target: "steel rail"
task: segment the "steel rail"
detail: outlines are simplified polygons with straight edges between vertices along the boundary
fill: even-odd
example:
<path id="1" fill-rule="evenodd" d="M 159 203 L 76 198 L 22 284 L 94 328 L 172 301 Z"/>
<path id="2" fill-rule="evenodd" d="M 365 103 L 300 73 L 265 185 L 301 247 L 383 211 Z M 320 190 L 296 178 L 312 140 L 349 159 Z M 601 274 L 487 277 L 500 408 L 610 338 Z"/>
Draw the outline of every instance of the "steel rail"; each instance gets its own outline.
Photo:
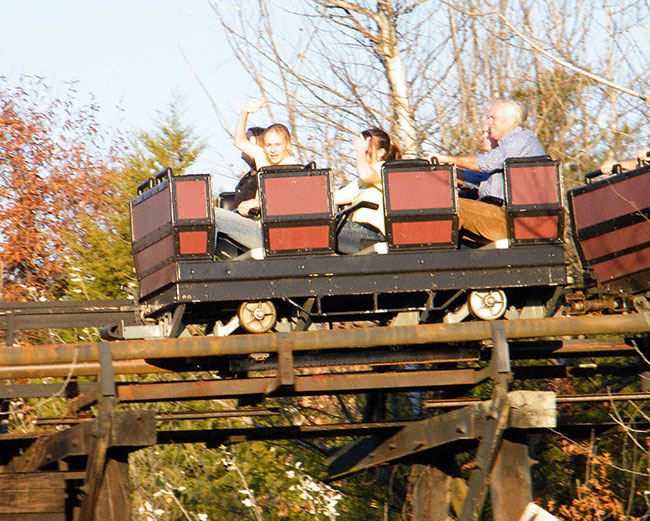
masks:
<path id="1" fill-rule="evenodd" d="M 482 341 L 492 339 L 491 322 L 469 322 L 453 324 L 429 324 L 413 326 L 366 328 L 343 330 L 326 330 L 256 335 L 242 335 L 223 337 L 197 337 L 157 340 L 122 341 L 111 343 L 111 351 L 114 360 L 241 355 L 263 352 L 277 352 L 281 349 L 289 349 L 293 351 L 333 349 L 399 345 L 419 345 L 433 343 Z M 513 339 L 608 334 L 638 334 L 650 332 L 650 313 L 637 313 L 626 315 L 604 316 L 566 317 L 504 321 L 506 339 Z M 98 344 L 66 344 L 41 346 L 9 347 L 0 349 L 0 366 L 14 366 L 38 364 L 62 364 L 74 362 L 85 363 L 98 361 Z"/>
<path id="2" fill-rule="evenodd" d="M 629 401 L 646 401 L 650 400 L 650 392 L 638 392 L 636 393 L 613 393 L 609 394 L 603 393 L 592 393 L 573 395 L 559 395 L 555 398 L 556 404 L 579 403 L 610 402 Z M 481 402 L 479 399 L 443 399 L 439 400 L 426 400 L 422 402 L 425 409 L 440 408 L 448 408 L 463 407 Z"/>
<path id="3" fill-rule="evenodd" d="M 624 344 L 622 338 L 616 338 L 612 340 L 552 340 L 541 346 L 537 344 L 529 346 L 527 341 L 511 344 L 510 354 L 511 360 L 530 359 L 541 359 L 579 357 L 626 356 L 634 355 L 638 351 L 631 345 Z M 85 363 L 47 364 L 10 366 L 0 366 L 0 380 L 5 380 L 52 377 L 57 378 L 84 376 L 96 376 L 100 370 L 99 363 L 89 362 Z M 160 367 L 149 363 L 143 359 L 113 361 L 113 373 L 122 375 L 166 373 L 175 372 L 173 369 Z M 277 363 L 271 367 L 253 363 L 250 369 L 255 370 L 277 369 Z M 448 348 L 458 354 L 458 346 L 452 346 Z M 295 367 L 301 367 L 299 360 L 294 360 Z M 337 365 L 336 360 L 331 360 L 328 366 Z M 426 362 L 434 363 L 439 360 L 427 360 Z M 364 362 L 370 365 L 376 365 L 371 362 Z M 212 370 L 208 368 L 200 370 Z"/>
<path id="4" fill-rule="evenodd" d="M 276 416 L 280 414 L 279 412 L 260 408 L 248 410 L 228 410 L 208 412 L 167 413 L 162 413 L 156 414 L 155 418 L 157 422 L 169 422 L 191 420 L 222 419 L 240 418 L 245 417 Z M 33 420 L 34 425 L 75 425 L 79 423 L 95 420 L 95 417 L 91 415 L 86 416 L 42 418 Z"/>
<path id="5" fill-rule="evenodd" d="M 87 376 L 97 376 L 100 371 L 100 364 L 97 362 L 88 362 L 84 363 L 42 364 L 0 367 L 0 380 L 53 377 L 57 378 Z M 126 375 L 164 373 L 170 373 L 170 370 L 148 364 L 144 359 L 134 359 L 132 360 L 119 360 L 113 362 L 113 369 L 115 374 Z M 2 361 L 2 347 L 0 347 L 0 364 Z"/>

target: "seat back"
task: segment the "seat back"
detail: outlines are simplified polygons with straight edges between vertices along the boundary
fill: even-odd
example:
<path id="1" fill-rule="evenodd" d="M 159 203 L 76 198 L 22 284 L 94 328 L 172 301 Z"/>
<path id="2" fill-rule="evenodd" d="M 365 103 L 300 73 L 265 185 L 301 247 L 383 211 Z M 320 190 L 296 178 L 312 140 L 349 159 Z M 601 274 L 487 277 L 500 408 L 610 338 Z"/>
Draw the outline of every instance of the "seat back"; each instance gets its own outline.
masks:
<path id="1" fill-rule="evenodd" d="M 235 210 L 236 208 L 235 203 L 234 205 L 235 200 L 236 192 L 228 191 L 230 192 L 222 192 L 218 195 L 216 203 L 216 207 L 222 208 L 226 210 Z"/>
<path id="2" fill-rule="evenodd" d="M 131 233 L 132 249 L 136 274 L 139 281 L 141 295 L 147 294 L 167 283 L 173 271 L 170 267 L 172 261 L 183 258 L 202 259 L 211 259 L 214 246 L 215 229 L 212 205 L 210 174 L 196 174 L 175 176 L 169 167 L 138 186 L 138 196 L 130 202 Z"/>
<path id="3" fill-rule="evenodd" d="M 292 255 L 305 253 L 316 254 L 334 253 L 335 243 L 335 221 L 332 208 L 330 169 L 307 168 L 301 164 L 261 168 L 258 173 L 260 191 L 261 217 L 265 255 L 272 256 Z"/>
<path id="4" fill-rule="evenodd" d="M 562 181 L 559 161 L 554 161 L 548 156 L 507 159 L 504 166 L 505 203 L 509 238 L 513 244 L 530 243 L 557 243 L 563 241 L 564 215 Z"/>
<path id="5" fill-rule="evenodd" d="M 650 166 L 646 166 L 614 176 L 608 177 L 568 192 L 569 209 L 575 245 L 584 268 L 588 269 L 599 283 L 615 289 L 623 289 L 636 292 L 650 289 Z"/>
<path id="6" fill-rule="evenodd" d="M 427 160 L 390 160 L 384 163 L 382 173 L 387 243 L 390 251 L 424 248 L 442 248 L 455 247 L 458 242 L 458 220 L 456 200 L 456 171 L 454 165 L 432 165 Z"/>

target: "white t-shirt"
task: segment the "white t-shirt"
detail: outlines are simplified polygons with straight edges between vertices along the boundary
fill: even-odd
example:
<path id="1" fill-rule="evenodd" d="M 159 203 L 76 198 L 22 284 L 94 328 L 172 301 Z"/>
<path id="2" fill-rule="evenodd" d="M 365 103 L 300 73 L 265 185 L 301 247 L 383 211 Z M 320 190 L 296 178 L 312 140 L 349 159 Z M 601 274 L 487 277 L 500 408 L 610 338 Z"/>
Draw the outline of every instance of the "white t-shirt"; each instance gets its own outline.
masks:
<path id="1" fill-rule="evenodd" d="M 385 234 L 383 187 L 381 182 L 370 184 L 358 179 L 336 191 L 339 197 L 335 196 L 335 203 L 337 198 L 355 203 L 361 201 L 366 201 L 378 204 L 378 210 L 373 210 L 366 208 L 360 208 L 353 212 L 350 218 L 352 222 L 365 223 L 370 224 Z M 381 178 L 381 169 L 384 162 L 379 162 L 371 165 Z"/>

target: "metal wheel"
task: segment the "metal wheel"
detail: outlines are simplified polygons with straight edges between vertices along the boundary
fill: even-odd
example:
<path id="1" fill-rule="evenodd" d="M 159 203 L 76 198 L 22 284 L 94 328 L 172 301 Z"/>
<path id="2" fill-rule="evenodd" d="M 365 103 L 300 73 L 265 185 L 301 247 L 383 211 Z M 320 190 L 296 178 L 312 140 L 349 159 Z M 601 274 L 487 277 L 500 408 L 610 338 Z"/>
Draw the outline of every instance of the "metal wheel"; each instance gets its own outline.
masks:
<path id="1" fill-rule="evenodd" d="M 250 333 L 263 333 L 267 332 L 274 327 L 277 321 L 277 312 L 274 304 L 270 301 L 262 301 L 258 302 L 245 302 L 240 305 L 238 312 L 238 316 L 241 328 Z"/>
<path id="2" fill-rule="evenodd" d="M 472 291 L 468 298 L 468 306 L 470 311 L 473 316 L 482 320 L 493 320 L 501 318 L 504 314 L 507 308 L 507 299 L 505 294 L 501 289 L 495 290 Z"/>

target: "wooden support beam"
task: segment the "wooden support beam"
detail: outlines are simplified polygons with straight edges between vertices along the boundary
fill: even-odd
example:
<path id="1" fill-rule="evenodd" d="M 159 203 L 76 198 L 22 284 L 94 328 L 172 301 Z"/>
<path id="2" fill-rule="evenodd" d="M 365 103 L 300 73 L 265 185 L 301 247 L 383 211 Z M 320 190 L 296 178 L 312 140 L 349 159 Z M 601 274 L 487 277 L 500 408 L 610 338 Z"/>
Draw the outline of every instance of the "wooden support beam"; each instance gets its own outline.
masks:
<path id="1" fill-rule="evenodd" d="M 460 478 L 454 478 L 447 470 L 435 465 L 418 465 L 411 466 L 411 472 L 409 476 L 409 494 L 407 498 L 409 518 L 413 521 L 446 521 L 450 520 L 449 513 L 455 482 Z"/>
<path id="2" fill-rule="evenodd" d="M 81 505 L 78 521 L 95 521 L 95 508 L 99 500 L 99 493 L 105 480 L 105 473 L 106 457 L 110 443 L 110 435 L 113 422 L 114 407 L 116 399 L 112 397 L 105 397 L 99 402 L 98 414 L 93 426 L 92 432 L 93 436 L 86 465 L 86 477 L 84 485 L 84 496 Z"/>
<path id="3" fill-rule="evenodd" d="M 498 415 L 491 400 L 478 403 L 403 426 L 397 433 L 385 439 L 376 438 L 368 441 L 360 440 L 342 449 L 331 458 L 329 464 L 330 478 L 341 477 L 375 466 L 391 462 L 455 442 L 479 439 L 494 420 L 490 415 Z M 513 391 L 506 394 L 506 402 L 510 412 L 505 418 L 506 427 L 526 429 L 531 428 L 556 428 L 555 394 L 551 392 L 539 391 Z"/>
<path id="4" fill-rule="evenodd" d="M 471 440 L 476 438 L 476 415 L 479 408 L 470 406 L 411 424 L 403 428 L 399 432 L 380 443 L 367 453 L 356 454 L 357 460 L 352 459 L 350 451 L 337 453 L 329 462 L 328 469 L 331 478 L 336 478 L 355 473 L 370 467 L 394 461 L 427 450 L 461 440 Z"/>
<path id="5" fill-rule="evenodd" d="M 519 521 L 528 504 L 532 501 L 532 482 L 530 468 L 530 459 L 528 455 L 528 437 L 524 431 L 511 431 L 504 435 L 490 479 L 490 493 L 492 508 L 492 514 L 494 521 Z"/>
<path id="6" fill-rule="evenodd" d="M 13 458 L 7 465 L 7 472 L 19 472 L 34 471 L 59 460 L 74 456 L 84 456 L 89 454 L 96 420 L 75 425 L 66 430 L 58 432 L 47 437 L 38 439 L 20 455 Z M 155 412 L 151 410 L 126 410 L 115 411 L 110 433 L 110 446 L 133 450 L 156 444 L 157 440 Z"/>
<path id="7" fill-rule="evenodd" d="M 99 492 L 99 496 L 95 511 L 95 519 L 103 521 L 132 521 L 131 508 L 131 493 L 133 489 L 129 477 L 128 456 L 128 452 L 109 449 L 105 470 L 105 478 L 102 486 Z"/>
<path id="8" fill-rule="evenodd" d="M 487 490 L 488 478 L 491 473 L 500 443 L 504 432 L 508 424 L 508 419 L 510 408 L 506 393 L 501 391 L 497 388 L 490 411 L 486 417 L 486 423 L 480 434 L 481 438 L 475 462 L 475 466 L 470 475 L 467 494 L 459 521 L 475 521 L 480 515 Z"/>

